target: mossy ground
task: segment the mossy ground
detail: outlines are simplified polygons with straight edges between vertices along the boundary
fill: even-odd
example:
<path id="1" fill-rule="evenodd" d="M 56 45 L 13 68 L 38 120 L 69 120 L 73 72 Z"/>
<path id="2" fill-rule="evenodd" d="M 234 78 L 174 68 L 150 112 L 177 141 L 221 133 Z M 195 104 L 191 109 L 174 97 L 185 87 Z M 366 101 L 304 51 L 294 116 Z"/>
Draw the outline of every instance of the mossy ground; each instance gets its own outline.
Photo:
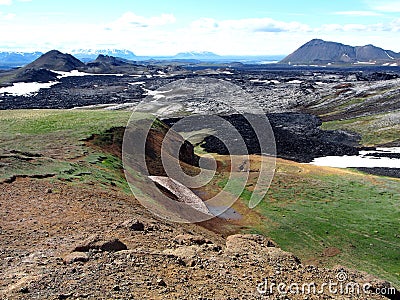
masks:
<path id="1" fill-rule="evenodd" d="M 325 130 L 336 130 L 340 129 L 358 133 L 361 135 L 361 144 L 365 146 L 378 146 L 393 143 L 400 144 L 400 135 L 399 112 L 385 114 L 361 117 L 334 121 L 324 122 L 321 128 Z"/>
<path id="2" fill-rule="evenodd" d="M 0 181 L 15 176 L 37 176 L 50 175 L 53 179 L 69 182 L 94 184 L 102 186 L 113 186 L 127 189 L 127 185 L 121 171 L 122 167 L 121 160 L 112 155 L 102 153 L 85 145 L 85 140 L 93 134 L 98 134 L 116 126 L 125 126 L 130 116 L 130 112 L 103 111 L 97 110 L 13 110 L 9 111 L 0 111 L 0 153 L 3 157 L 3 162 L 0 169 Z M 9 155 L 14 151 L 39 156 L 34 158 L 21 155 Z"/>
<path id="3" fill-rule="evenodd" d="M 331 267 L 337 265 L 342 265 L 367 272 L 388 280 L 400 287 L 400 258 L 399 254 L 400 244 L 400 180 L 366 175 L 353 171 L 307 165 L 279 159 L 274 179 L 264 199 L 254 210 L 260 215 L 261 219 L 253 214 L 257 220 L 243 218 L 244 232 L 259 233 L 270 237 L 277 242 L 280 247 L 297 255 L 303 262 Z M 245 189 L 239 193 L 242 203 L 247 204 L 251 196 L 255 182 L 251 175 Z M 221 176 L 216 184 L 221 188 L 225 186 L 227 179 Z M 238 194 L 237 190 L 232 190 L 232 194 Z"/>

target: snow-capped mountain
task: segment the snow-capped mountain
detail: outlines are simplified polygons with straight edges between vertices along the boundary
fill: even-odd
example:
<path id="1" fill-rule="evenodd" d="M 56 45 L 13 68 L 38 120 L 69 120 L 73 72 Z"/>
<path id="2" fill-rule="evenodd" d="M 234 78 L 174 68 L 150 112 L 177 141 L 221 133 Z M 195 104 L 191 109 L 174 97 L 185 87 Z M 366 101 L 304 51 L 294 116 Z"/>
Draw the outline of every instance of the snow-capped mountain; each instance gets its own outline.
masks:
<path id="1" fill-rule="evenodd" d="M 172 58 L 181 59 L 216 59 L 220 58 L 220 56 L 212 52 L 206 51 L 202 51 L 198 52 L 194 51 L 189 51 L 191 52 L 182 52 L 177 54 Z"/>
<path id="2" fill-rule="evenodd" d="M 30 63 L 41 56 L 44 53 L 38 52 L 22 52 L 2 51 L 4 52 L 0 52 L 0 66 L 6 68 L 10 68 L 19 67 L 27 64 Z"/>
<path id="3" fill-rule="evenodd" d="M 115 49 L 78 49 L 70 51 L 71 54 L 82 61 L 86 62 L 94 60 L 98 57 L 99 54 L 104 55 L 122 58 L 129 60 L 133 60 L 136 59 L 136 56 L 132 51 L 124 49 L 123 50 Z"/>

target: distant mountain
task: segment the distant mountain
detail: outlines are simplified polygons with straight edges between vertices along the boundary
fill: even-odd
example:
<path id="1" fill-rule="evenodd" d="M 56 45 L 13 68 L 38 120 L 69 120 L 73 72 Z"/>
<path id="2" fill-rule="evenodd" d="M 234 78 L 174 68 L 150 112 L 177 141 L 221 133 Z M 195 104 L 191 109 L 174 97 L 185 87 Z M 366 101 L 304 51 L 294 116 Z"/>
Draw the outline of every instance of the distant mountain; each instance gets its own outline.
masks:
<path id="1" fill-rule="evenodd" d="M 100 54 L 93 62 L 87 63 L 87 65 L 100 64 L 109 64 L 115 66 L 119 66 L 128 64 L 132 64 L 131 63 L 129 60 L 118 57 L 111 56 L 107 55 Z"/>
<path id="2" fill-rule="evenodd" d="M 276 62 L 280 60 L 285 56 L 281 55 L 257 56 L 235 55 L 221 56 L 214 53 L 206 51 L 200 52 L 182 52 L 172 56 L 137 56 L 132 52 L 128 50 L 107 49 L 99 50 L 91 50 L 80 49 L 76 50 L 72 50 L 71 55 L 80 60 L 81 62 L 88 63 L 94 62 L 99 56 L 119 58 L 123 61 L 138 62 L 138 61 L 151 62 L 157 61 L 162 62 L 168 61 L 173 64 L 180 63 L 193 64 L 205 62 L 210 62 L 225 63 L 238 62 L 254 64 Z M 0 52 L 0 69 L 10 69 L 24 66 L 32 62 L 44 54 L 41 52 L 33 52 L 29 53 L 19 52 Z"/>
<path id="3" fill-rule="evenodd" d="M 212 52 L 204 51 L 201 52 L 183 52 L 179 53 L 172 57 L 172 58 L 177 59 L 185 59 L 204 60 L 210 60 L 219 59 L 222 57 Z"/>
<path id="4" fill-rule="evenodd" d="M 125 50 L 111 49 L 92 50 L 88 49 L 76 49 L 78 50 L 73 50 L 72 49 L 71 54 L 82 61 L 87 62 L 95 60 L 99 55 L 110 56 L 117 57 L 129 60 L 135 60 L 136 56 L 132 51 L 124 49 Z"/>
<path id="5" fill-rule="evenodd" d="M 38 52 L 15 52 L 7 51 L 5 52 L 0 52 L 0 66 L 4 67 L 5 68 L 11 68 L 20 67 L 25 65 L 33 61 L 42 55 L 44 53 Z"/>
<path id="6" fill-rule="evenodd" d="M 86 64 L 86 69 L 88 72 L 95 73 L 110 73 L 119 72 L 134 66 L 133 62 L 129 60 L 117 57 L 100 54 L 95 60 Z"/>
<path id="7" fill-rule="evenodd" d="M 3 74 L 7 79 L 2 81 L 4 82 L 2 83 L 9 84 L 16 82 L 47 82 L 57 80 L 58 74 L 52 71 L 66 71 L 66 72 L 78 69 L 84 70 L 85 64 L 80 61 L 71 55 L 62 53 L 56 50 L 51 50 L 27 65 L 23 67 L 5 72 Z"/>
<path id="8" fill-rule="evenodd" d="M 339 43 L 326 41 L 319 39 L 313 39 L 302 46 L 291 54 L 284 58 L 280 63 L 289 64 L 325 64 L 329 63 L 336 64 L 366 62 L 374 62 L 378 63 L 393 62 L 400 58 L 400 54 L 392 51 L 383 49 L 372 45 L 360 46 L 355 47 Z"/>
<path id="9" fill-rule="evenodd" d="M 70 71 L 81 68 L 85 68 L 85 64 L 76 58 L 69 54 L 64 54 L 57 50 L 52 50 L 47 52 L 31 63 L 25 66 L 23 69 L 34 69 L 36 70 L 41 69 L 45 69 L 59 71 Z"/>

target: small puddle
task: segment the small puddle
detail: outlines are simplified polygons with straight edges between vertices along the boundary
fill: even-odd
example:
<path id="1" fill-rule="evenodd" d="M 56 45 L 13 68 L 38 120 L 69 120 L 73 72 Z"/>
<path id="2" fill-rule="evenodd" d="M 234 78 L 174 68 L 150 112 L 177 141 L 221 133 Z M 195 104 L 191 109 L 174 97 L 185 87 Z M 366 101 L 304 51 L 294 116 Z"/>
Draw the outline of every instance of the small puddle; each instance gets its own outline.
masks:
<path id="1" fill-rule="evenodd" d="M 210 205 L 205 202 L 206 205 L 210 212 L 215 216 L 222 219 L 229 220 L 240 220 L 243 216 L 231 207 L 227 206 L 214 206 Z M 208 199 L 208 195 L 205 191 L 193 189 L 192 191 L 199 197 L 204 200 L 204 199 Z"/>
<path id="2" fill-rule="evenodd" d="M 240 214 L 232 208 L 231 207 L 223 206 L 214 206 L 208 205 L 206 204 L 207 207 L 212 214 L 222 219 L 229 220 L 240 220 L 242 217 L 242 215 Z"/>

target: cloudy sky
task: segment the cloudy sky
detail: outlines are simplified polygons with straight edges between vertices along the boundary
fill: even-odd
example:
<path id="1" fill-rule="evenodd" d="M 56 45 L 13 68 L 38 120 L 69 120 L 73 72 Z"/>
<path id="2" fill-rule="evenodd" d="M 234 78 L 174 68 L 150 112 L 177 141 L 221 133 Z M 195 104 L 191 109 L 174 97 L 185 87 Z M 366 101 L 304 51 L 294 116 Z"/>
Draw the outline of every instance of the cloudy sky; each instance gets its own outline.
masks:
<path id="1" fill-rule="evenodd" d="M 223 55 L 264 55 L 289 54 L 310 39 L 317 38 L 353 45 L 373 44 L 380 47 L 400 52 L 400 0 L 301 0 L 270 1 L 263 0 L 103 0 L 0 0 L 0 50 L 45 51 L 53 49 L 68 51 L 79 48 L 90 49 L 128 49 L 139 55 L 170 55 L 187 51 L 210 51 Z"/>

